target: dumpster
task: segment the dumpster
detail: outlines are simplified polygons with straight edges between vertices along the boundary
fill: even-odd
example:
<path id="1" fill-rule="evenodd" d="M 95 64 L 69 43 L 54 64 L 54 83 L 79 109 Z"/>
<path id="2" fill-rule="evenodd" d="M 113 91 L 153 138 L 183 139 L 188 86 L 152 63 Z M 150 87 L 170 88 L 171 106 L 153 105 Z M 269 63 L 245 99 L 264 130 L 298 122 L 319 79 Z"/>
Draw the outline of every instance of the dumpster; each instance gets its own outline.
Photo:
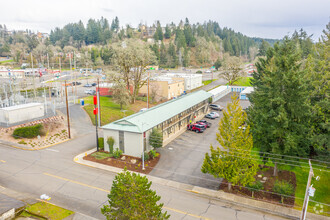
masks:
<path id="1" fill-rule="evenodd" d="M 80 100 L 81 106 L 84 106 L 84 99 L 82 99 Z"/>

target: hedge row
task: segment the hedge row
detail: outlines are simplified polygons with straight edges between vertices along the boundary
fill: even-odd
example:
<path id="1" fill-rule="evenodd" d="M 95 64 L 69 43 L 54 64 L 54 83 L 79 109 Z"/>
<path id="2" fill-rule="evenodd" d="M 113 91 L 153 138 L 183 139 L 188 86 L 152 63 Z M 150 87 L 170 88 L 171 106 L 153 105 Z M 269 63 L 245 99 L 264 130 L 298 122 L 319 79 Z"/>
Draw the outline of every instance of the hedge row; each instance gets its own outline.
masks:
<path id="1" fill-rule="evenodd" d="M 41 134 L 40 133 L 42 128 L 42 124 L 36 124 L 38 125 L 24 127 L 18 128 L 15 129 L 12 136 L 17 139 L 20 138 L 32 138 L 36 137 Z"/>

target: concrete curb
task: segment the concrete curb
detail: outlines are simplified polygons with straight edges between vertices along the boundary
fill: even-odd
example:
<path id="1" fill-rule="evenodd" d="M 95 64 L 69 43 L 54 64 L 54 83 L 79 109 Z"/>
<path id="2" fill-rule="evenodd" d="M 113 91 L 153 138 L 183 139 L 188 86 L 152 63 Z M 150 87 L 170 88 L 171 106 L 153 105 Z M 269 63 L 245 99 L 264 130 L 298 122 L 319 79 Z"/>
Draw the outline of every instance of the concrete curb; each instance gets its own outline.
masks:
<path id="1" fill-rule="evenodd" d="M 190 192 L 205 196 L 221 199 L 233 204 L 237 204 L 245 207 L 257 210 L 266 212 L 291 219 L 299 219 L 301 215 L 301 211 L 265 202 L 239 196 L 233 194 L 227 193 L 221 190 L 219 191 L 213 190 L 191 185 L 178 182 L 157 177 L 149 175 L 143 174 L 137 172 L 131 171 L 138 174 L 147 176 L 149 180 L 155 183 L 178 189 L 184 190 Z M 120 173 L 124 169 L 117 168 L 94 162 L 82 159 L 85 156 L 97 150 L 94 148 L 78 155 L 74 158 L 74 162 L 83 165 L 91 167 L 109 171 L 115 173 Z M 312 213 L 307 213 L 308 220 L 309 219 L 319 220 L 330 219 L 329 217 L 317 215 Z"/>
<path id="2" fill-rule="evenodd" d="M 49 145 L 38 148 L 27 148 L 14 145 L 12 143 L 8 143 L 0 141 L 0 143 L 1 143 L 10 147 L 11 147 L 22 150 L 31 151 L 35 151 L 45 149 L 56 145 L 59 144 L 66 142 L 72 139 L 67 139 L 62 141 Z"/>

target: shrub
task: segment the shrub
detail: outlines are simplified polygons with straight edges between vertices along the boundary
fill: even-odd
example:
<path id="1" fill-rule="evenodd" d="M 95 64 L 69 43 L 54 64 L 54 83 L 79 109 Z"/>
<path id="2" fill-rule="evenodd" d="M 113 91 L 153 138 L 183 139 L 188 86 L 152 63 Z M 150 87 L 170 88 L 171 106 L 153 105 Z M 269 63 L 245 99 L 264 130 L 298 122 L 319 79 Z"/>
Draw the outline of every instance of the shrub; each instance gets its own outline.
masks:
<path id="1" fill-rule="evenodd" d="M 149 153 L 149 155 L 151 159 L 155 158 L 157 153 L 156 152 L 155 150 L 150 150 Z"/>
<path id="2" fill-rule="evenodd" d="M 257 191 L 264 189 L 263 185 L 264 184 L 259 181 L 256 181 L 248 185 L 249 190 L 252 192 L 252 199 L 254 196 L 254 192 Z"/>
<path id="3" fill-rule="evenodd" d="M 104 150 L 104 139 L 105 138 L 102 137 L 98 138 L 99 150 Z"/>
<path id="4" fill-rule="evenodd" d="M 150 155 L 146 152 L 144 152 L 144 161 L 146 161 L 150 159 L 149 156 Z M 141 158 L 142 158 L 142 157 L 141 156 Z"/>
<path id="5" fill-rule="evenodd" d="M 283 195 L 288 196 L 293 195 L 294 193 L 294 189 L 293 185 L 285 181 L 279 181 L 277 179 L 274 185 L 273 190 L 276 193 L 281 194 L 281 203 L 283 203 L 284 197 Z"/>
<path id="6" fill-rule="evenodd" d="M 108 137 L 107 142 L 107 143 L 109 146 L 110 155 L 111 154 L 113 154 L 113 148 L 115 141 L 113 137 Z"/>
<path id="7" fill-rule="evenodd" d="M 122 151 L 117 148 L 113 153 L 113 157 L 117 159 L 121 157 L 120 156 L 124 153 Z"/>
<path id="8" fill-rule="evenodd" d="M 163 135 L 161 130 L 157 129 L 153 129 L 149 137 L 149 144 L 155 148 L 159 148 L 163 146 Z"/>
<path id="9" fill-rule="evenodd" d="M 22 140 L 17 143 L 25 145 L 28 144 L 23 140 Z"/>
<path id="10" fill-rule="evenodd" d="M 203 71 L 199 70 L 195 73 L 202 74 L 202 72 Z"/>
<path id="11" fill-rule="evenodd" d="M 42 127 L 42 124 L 36 124 L 38 125 L 24 127 L 18 128 L 15 129 L 12 136 L 16 139 L 21 138 L 33 138 L 38 136 L 39 135 L 40 135 Z"/>

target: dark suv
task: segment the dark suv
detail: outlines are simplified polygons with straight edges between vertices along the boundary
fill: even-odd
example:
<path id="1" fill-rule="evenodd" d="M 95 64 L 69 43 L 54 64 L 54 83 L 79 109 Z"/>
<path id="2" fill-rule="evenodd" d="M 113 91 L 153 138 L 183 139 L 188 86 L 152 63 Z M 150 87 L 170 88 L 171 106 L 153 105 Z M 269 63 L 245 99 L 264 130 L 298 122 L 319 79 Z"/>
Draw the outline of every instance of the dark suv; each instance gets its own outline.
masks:
<path id="1" fill-rule="evenodd" d="M 195 131 L 196 133 L 200 133 L 204 132 L 205 128 L 205 125 L 197 124 L 197 123 L 195 124 L 188 124 L 187 127 L 188 130 Z"/>

